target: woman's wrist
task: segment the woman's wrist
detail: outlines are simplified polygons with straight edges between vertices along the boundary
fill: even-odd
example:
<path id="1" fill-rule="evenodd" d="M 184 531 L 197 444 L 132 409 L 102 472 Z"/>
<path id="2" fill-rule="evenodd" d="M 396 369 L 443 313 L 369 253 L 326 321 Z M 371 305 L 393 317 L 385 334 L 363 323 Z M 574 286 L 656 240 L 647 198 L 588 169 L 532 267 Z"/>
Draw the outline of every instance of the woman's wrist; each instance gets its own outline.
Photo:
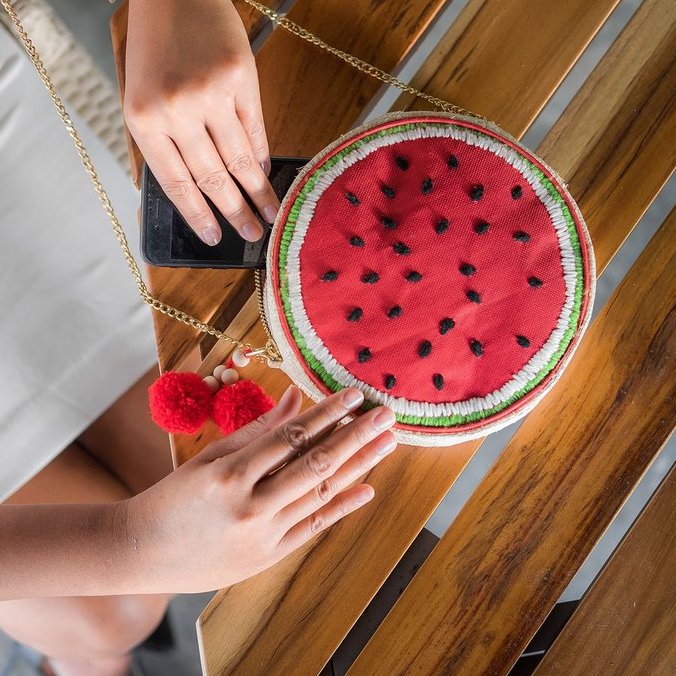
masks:
<path id="1" fill-rule="evenodd" d="M 126 501 L 118 503 L 83 505 L 0 505 L 0 530 L 4 544 L 0 549 L 0 600 L 34 597 L 70 595 L 102 595 L 128 593 L 140 585 L 137 578 L 140 571 L 128 544 L 127 529 Z"/>

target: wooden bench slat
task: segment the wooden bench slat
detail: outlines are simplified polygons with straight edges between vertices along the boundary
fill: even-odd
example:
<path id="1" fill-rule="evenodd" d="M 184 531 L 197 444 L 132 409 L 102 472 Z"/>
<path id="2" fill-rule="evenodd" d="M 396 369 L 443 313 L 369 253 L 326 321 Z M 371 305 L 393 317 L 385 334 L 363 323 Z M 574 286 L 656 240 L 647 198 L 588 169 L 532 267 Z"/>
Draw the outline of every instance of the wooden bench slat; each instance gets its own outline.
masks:
<path id="1" fill-rule="evenodd" d="M 671 674 L 676 670 L 676 613 L 676 586 L 673 581 L 676 564 L 676 531 L 673 524 L 676 511 L 676 468 L 672 468 L 645 509 L 582 600 L 579 606 L 536 670 L 536 676 L 554 675 L 577 676 L 614 673 L 628 676 L 643 674 Z"/>
<path id="2" fill-rule="evenodd" d="M 567 0 L 563 2 L 533 2 L 529 0 L 506 0 L 498 7 L 488 0 L 472 0 L 441 40 L 412 81 L 413 86 L 433 95 L 439 95 L 464 108 L 486 115 L 515 135 L 521 137 L 567 73 L 560 68 L 560 62 L 574 63 L 618 2 L 589 2 L 585 0 Z M 429 103 L 404 92 L 395 103 L 395 109 L 429 109 Z M 507 77 L 513 94 L 496 102 L 494 92 L 503 88 Z M 521 100 L 524 95 L 540 102 L 540 106 L 522 105 Z"/>
<path id="3" fill-rule="evenodd" d="M 355 515 L 319 540 L 314 547 L 294 559 L 295 566 L 278 566 L 250 580 L 220 592 L 205 611 L 198 624 L 204 649 L 203 656 L 208 673 L 259 673 L 262 669 L 282 673 L 300 663 L 309 674 L 320 669 L 433 511 L 480 443 L 473 442 L 449 449 L 418 449 L 402 447 L 368 478 L 376 489 L 376 504 Z M 506 75 L 501 87 L 493 92 L 494 106 L 500 107 L 514 95 L 511 83 Z M 276 385 L 279 376 L 254 366 L 252 376 L 267 387 Z M 531 100 L 527 94 L 521 104 L 538 110 L 543 101 Z M 629 233 L 635 222 L 619 218 L 619 226 Z M 572 66 L 572 61 L 563 61 L 557 66 L 563 74 Z M 274 608 L 274 613 L 260 613 L 261 606 Z M 230 617 L 241 618 L 241 626 L 233 626 Z M 465 66 L 471 70 L 473 62 L 470 57 Z M 580 40 L 586 44 L 590 36 L 581 36 Z M 502 41 L 509 46 L 509 34 Z"/>

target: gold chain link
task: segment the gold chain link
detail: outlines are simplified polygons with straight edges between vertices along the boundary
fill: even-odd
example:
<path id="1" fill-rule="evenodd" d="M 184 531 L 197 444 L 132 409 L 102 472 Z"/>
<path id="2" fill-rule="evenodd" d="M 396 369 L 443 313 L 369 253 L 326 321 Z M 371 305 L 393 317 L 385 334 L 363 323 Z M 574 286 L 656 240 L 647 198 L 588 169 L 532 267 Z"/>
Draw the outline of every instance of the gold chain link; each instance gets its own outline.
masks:
<path id="1" fill-rule="evenodd" d="M 268 337 L 265 348 L 255 348 L 252 344 L 235 339 L 212 326 L 152 296 L 143 278 L 138 265 L 130 249 L 127 238 L 87 151 L 72 120 L 56 90 L 49 74 L 36 48 L 19 19 L 11 0 L 0 0 L 2 5 L 15 26 L 20 39 L 29 57 L 50 95 L 57 111 L 76 148 L 78 154 L 113 228 L 114 232 L 143 301 L 155 310 L 204 333 L 225 341 L 244 350 L 261 361 L 279 362 L 281 358 L 266 323 L 262 301 L 262 285 L 260 273 L 256 273 L 256 287 L 261 315 Z M 443 111 L 478 116 L 448 102 L 420 91 L 378 68 L 328 44 L 294 22 L 255 0 L 243 0 L 249 5 L 289 32 L 332 54 L 357 69 L 383 82 L 424 99 Z"/>

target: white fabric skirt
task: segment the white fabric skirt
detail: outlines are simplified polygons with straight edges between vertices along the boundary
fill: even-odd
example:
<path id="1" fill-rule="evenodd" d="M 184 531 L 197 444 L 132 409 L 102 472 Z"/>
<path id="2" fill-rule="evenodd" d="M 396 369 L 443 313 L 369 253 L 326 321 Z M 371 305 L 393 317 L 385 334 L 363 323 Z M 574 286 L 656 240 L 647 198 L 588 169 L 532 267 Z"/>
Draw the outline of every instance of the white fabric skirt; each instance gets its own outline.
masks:
<path id="1" fill-rule="evenodd" d="M 48 463 L 156 362 L 150 311 L 141 301 L 111 228 L 49 97 L 21 47 L 0 25 L 0 502 Z M 89 128 L 75 120 L 128 235 L 134 252 L 138 251 L 137 217 L 138 197 L 128 177 Z"/>

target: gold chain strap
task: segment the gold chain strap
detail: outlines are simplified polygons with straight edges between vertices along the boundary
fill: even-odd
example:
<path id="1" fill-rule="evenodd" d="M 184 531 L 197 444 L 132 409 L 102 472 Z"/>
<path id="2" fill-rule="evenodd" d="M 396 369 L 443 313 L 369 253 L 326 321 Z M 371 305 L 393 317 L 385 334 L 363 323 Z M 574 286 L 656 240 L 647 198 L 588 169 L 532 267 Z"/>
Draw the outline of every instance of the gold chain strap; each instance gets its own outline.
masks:
<path id="1" fill-rule="evenodd" d="M 204 333 L 234 345 L 262 361 L 279 362 L 281 357 L 268 331 L 269 339 L 264 348 L 256 348 L 249 343 L 238 340 L 184 312 L 153 297 L 148 288 L 128 244 L 127 238 L 87 151 L 64 105 L 38 52 L 19 19 L 11 0 L 0 0 L 2 5 L 14 24 L 21 41 L 29 57 L 50 95 L 57 111 L 76 148 L 78 154 L 112 226 L 143 301 L 155 310 Z M 429 95 L 414 88 L 376 67 L 331 46 L 297 24 L 264 5 L 252 0 L 243 0 L 278 25 L 301 38 L 336 56 L 362 72 L 411 94 L 421 97 L 444 111 L 462 114 L 472 114 L 467 111 L 441 99 Z M 262 286 L 260 274 L 256 274 L 256 283 L 262 320 L 267 328 L 262 305 Z"/>

